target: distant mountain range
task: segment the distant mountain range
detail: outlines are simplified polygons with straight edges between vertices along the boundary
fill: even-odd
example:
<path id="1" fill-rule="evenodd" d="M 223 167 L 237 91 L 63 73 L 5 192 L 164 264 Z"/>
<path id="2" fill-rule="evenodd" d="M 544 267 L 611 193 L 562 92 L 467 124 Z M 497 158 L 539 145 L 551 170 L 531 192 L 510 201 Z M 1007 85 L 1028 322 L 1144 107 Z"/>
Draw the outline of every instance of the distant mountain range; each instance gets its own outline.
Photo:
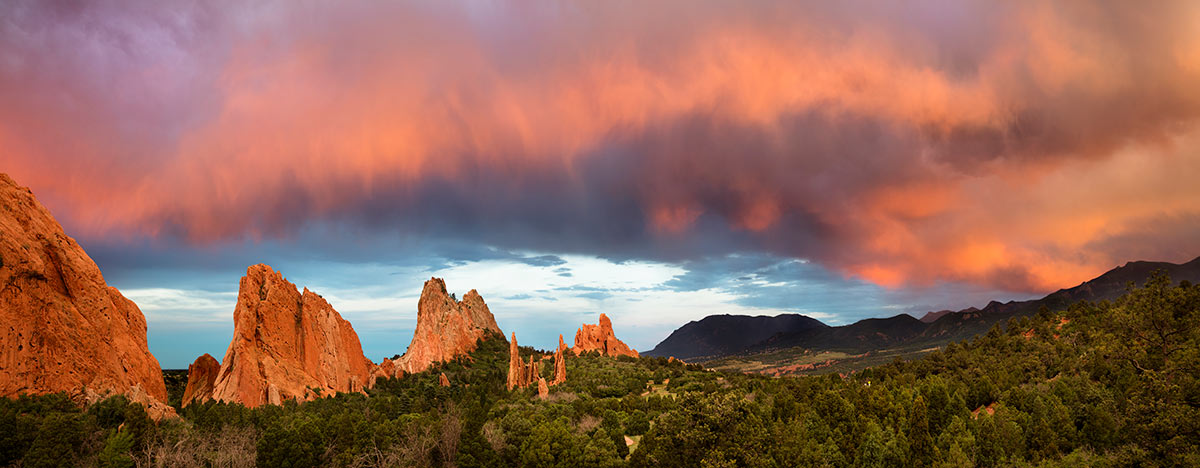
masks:
<path id="1" fill-rule="evenodd" d="M 1129 283 L 1142 284 L 1157 270 L 1165 271 L 1173 281 L 1200 282 L 1200 257 L 1184 264 L 1140 261 L 1130 262 L 1072 288 L 1059 290 L 1040 299 L 1025 301 L 991 302 L 981 309 L 973 307 L 957 311 L 943 310 L 924 314 L 920 320 L 906 314 L 885 318 L 866 319 L 848 325 L 831 327 L 807 316 L 796 314 L 785 314 L 774 316 L 714 315 L 682 326 L 651 350 L 642 354 L 648 356 L 671 356 L 691 362 L 708 362 L 733 356 L 767 355 L 780 350 L 801 349 L 807 352 L 835 352 L 864 355 L 888 348 L 926 349 L 975 336 L 1010 318 L 1035 314 L 1042 307 L 1060 309 L 1082 300 L 1095 301 L 1115 299 L 1125 293 Z"/>

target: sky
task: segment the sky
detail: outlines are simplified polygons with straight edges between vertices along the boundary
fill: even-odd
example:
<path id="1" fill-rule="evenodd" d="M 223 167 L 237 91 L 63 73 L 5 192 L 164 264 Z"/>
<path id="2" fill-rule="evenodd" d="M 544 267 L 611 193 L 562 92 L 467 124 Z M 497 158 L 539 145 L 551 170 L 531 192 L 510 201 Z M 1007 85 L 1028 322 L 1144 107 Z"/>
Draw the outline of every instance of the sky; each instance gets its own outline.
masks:
<path id="1" fill-rule="evenodd" d="M 424 281 L 437 275 L 457 294 L 477 288 L 506 332 L 516 332 L 521 343 L 548 349 L 602 312 L 612 317 L 618 336 L 640 351 L 650 349 L 681 324 L 709 315 L 802 313 L 835 325 L 865 318 L 985 305 L 989 300 L 1027 299 L 1080 283 L 1130 260 L 1186 261 L 1200 255 L 1200 10 L 1198 2 L 791 1 L 525 2 L 486 1 L 322 2 L 89 2 L 17 0 L 0 4 L 0 169 L 30 188 L 97 262 L 107 281 L 137 303 L 148 318 L 150 348 L 165 368 L 182 368 L 205 351 L 220 358 L 229 344 L 238 280 L 253 263 L 268 263 L 297 285 L 319 292 L 354 325 L 371 360 L 403 353 L 415 326 L 417 296 Z"/>

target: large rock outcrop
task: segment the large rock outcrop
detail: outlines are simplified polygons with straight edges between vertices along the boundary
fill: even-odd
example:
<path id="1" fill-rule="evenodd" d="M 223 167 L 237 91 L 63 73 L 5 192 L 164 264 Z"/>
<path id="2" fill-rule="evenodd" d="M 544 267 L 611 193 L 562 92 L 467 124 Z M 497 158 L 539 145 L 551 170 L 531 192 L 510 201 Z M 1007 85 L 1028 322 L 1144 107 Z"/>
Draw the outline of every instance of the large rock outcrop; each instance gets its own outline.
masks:
<path id="1" fill-rule="evenodd" d="M 116 289 L 107 285 L 98 267 L 74 239 L 68 236 L 46 208 L 39 203 L 28 188 L 20 187 L 7 174 L 0 174 L 0 344 L 0 395 L 10 397 L 25 393 L 41 394 L 65 391 L 81 400 L 92 400 L 113 394 L 124 394 L 148 406 L 151 414 L 158 418 L 174 412 L 164 404 L 167 394 L 159 363 L 148 350 L 146 321 L 139 308 Z"/>
<path id="2" fill-rule="evenodd" d="M 238 300 L 234 313 L 234 336 L 223 360 L 212 393 L 212 398 L 253 407 L 268 403 L 277 404 L 288 399 L 308 400 L 318 396 L 340 392 L 357 392 L 368 386 L 375 365 L 363 355 L 360 342 L 350 323 L 342 318 L 322 297 L 306 288 L 301 292 L 280 274 L 265 264 L 250 266 L 240 282 Z"/>
<path id="3" fill-rule="evenodd" d="M 639 357 L 637 352 L 615 337 L 611 321 L 605 314 L 601 313 L 598 325 L 584 324 L 576 333 L 573 351 L 576 355 L 591 351 L 596 351 L 603 355 L 612 356 L 624 356 Z"/>
<path id="4" fill-rule="evenodd" d="M 446 362 L 475 350 L 479 340 L 491 332 L 501 334 L 494 317 L 477 291 L 473 290 L 464 295 L 460 302 L 447 293 L 445 282 L 439 278 L 432 278 L 425 283 L 418 304 L 417 326 L 412 340 L 404 355 L 394 362 L 396 369 L 408 373 L 414 373 L 426 370 L 435 363 Z"/>
<path id="5" fill-rule="evenodd" d="M 214 387 L 220 368 L 220 364 L 211 354 L 205 353 L 194 361 L 188 368 L 188 381 L 182 399 L 181 406 L 185 407 L 194 402 L 202 402 L 211 399 Z"/>

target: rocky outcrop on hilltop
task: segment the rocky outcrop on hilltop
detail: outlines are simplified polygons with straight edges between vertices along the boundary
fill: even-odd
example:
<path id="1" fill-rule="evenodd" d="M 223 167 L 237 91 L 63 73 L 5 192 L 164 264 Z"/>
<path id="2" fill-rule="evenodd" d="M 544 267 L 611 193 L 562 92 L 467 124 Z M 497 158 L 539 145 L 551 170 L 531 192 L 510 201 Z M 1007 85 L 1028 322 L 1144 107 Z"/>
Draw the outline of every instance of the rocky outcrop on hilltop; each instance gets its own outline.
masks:
<path id="1" fill-rule="evenodd" d="M 250 266 L 240 283 L 238 299 L 234 314 L 235 333 L 220 367 L 212 395 L 213 399 L 255 407 L 267 403 L 278 404 L 287 399 L 306 400 L 336 392 L 358 392 L 369 384 L 375 365 L 363 355 L 360 342 L 350 323 L 345 320 L 319 295 L 305 288 L 302 293 L 280 274 L 265 264 Z"/>
<path id="2" fill-rule="evenodd" d="M 407 373 L 414 373 L 426 370 L 435 363 L 450 361 L 459 356 L 467 354 L 476 349 L 479 340 L 492 332 L 501 334 L 494 317 L 476 290 L 471 290 L 459 301 L 449 294 L 443 279 L 432 278 L 425 283 L 418 304 L 417 326 L 412 340 L 404 355 L 394 363 L 397 368 Z"/>
<path id="3" fill-rule="evenodd" d="M 220 368 L 220 363 L 209 354 L 205 353 L 194 361 L 188 368 L 188 381 L 182 399 L 182 406 L 186 407 L 193 402 L 202 402 L 212 399 L 213 390 Z"/>
<path id="4" fill-rule="evenodd" d="M 559 340 L 559 344 L 554 355 L 554 368 L 555 370 L 553 379 L 550 383 L 551 386 L 560 384 L 566 382 L 566 370 L 565 353 L 564 351 L 568 349 L 560 333 Z"/>
<path id="5" fill-rule="evenodd" d="M 123 394 L 150 407 L 153 416 L 161 417 L 174 412 L 164 404 L 167 394 L 159 363 L 148 350 L 146 320 L 139 308 L 116 289 L 107 285 L 98 267 L 74 239 L 66 235 L 59 224 L 28 188 L 20 187 L 7 174 L 0 174 L 0 344 L 0 395 L 12 397 L 20 394 L 66 392 L 80 400 L 90 400 L 113 394 Z"/>
<path id="6" fill-rule="evenodd" d="M 577 355 L 592 351 L 596 351 L 603 355 L 612 356 L 624 356 L 639 357 L 637 352 L 615 337 L 611 321 L 605 314 L 600 313 L 599 325 L 585 324 L 577 331 L 572 351 Z"/>

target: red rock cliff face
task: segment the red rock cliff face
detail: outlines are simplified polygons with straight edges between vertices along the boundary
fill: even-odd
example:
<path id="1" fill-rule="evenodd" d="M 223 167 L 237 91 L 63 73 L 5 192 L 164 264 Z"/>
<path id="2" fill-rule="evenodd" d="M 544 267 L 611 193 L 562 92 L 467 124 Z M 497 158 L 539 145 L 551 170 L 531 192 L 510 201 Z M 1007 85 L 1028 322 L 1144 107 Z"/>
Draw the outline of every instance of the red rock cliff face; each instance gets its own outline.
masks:
<path id="1" fill-rule="evenodd" d="M 186 406 L 194 402 L 203 402 L 211 399 L 216 379 L 220 369 L 220 364 L 210 355 L 206 353 L 196 359 L 188 368 L 188 381 L 182 399 L 182 406 Z"/>
<path id="2" fill-rule="evenodd" d="M 168 398 L 159 363 L 148 350 L 146 320 L 136 305 L 106 284 L 99 269 L 74 239 L 66 235 L 48 210 L 37 201 L 30 190 L 19 186 L 7 174 L 0 174 L 0 344 L 0 396 L 14 396 L 24 393 L 48 393 L 64 391 L 77 397 L 95 399 L 107 394 L 122 393 L 149 406 L 153 415 L 160 416 L 174 412 L 162 402 Z"/>
<path id="3" fill-rule="evenodd" d="M 591 351 L 598 351 L 601 355 L 616 356 L 624 355 L 638 358 L 639 354 L 615 337 L 610 319 L 603 312 L 600 316 L 598 325 L 584 324 L 577 332 L 575 338 L 575 345 L 572 349 L 576 355 Z"/>
<path id="4" fill-rule="evenodd" d="M 267 265 L 249 266 L 246 276 L 241 279 L 238 300 L 234 314 L 235 332 L 214 384 L 213 399 L 255 407 L 266 403 L 277 404 L 288 399 L 308 400 L 317 396 L 309 388 L 319 389 L 324 396 L 339 392 L 361 391 L 368 383 L 375 365 L 363 355 L 360 342 L 350 323 L 345 320 L 321 297 L 305 288 L 302 292 Z"/>
<path id="5" fill-rule="evenodd" d="M 478 340 L 490 332 L 501 333 L 494 318 L 481 296 L 474 289 L 467 293 L 460 302 L 449 296 L 443 279 L 433 277 L 425 283 L 418 305 L 417 326 L 412 340 L 405 354 L 395 362 L 396 369 L 408 373 L 422 372 L 435 363 L 448 361 L 472 351 L 476 348 Z"/>

